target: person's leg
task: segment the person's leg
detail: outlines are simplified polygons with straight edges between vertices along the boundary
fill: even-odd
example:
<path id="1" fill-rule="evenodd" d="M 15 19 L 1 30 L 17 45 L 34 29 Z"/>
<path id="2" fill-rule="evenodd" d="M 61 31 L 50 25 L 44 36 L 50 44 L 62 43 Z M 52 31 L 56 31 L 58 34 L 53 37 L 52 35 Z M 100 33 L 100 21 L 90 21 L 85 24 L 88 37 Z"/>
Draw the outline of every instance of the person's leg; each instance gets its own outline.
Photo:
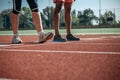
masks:
<path id="1" fill-rule="evenodd" d="M 12 13 L 11 16 L 11 22 L 13 33 L 14 34 L 18 34 L 18 30 L 19 20 L 19 15 L 17 14 Z"/>
<path id="2" fill-rule="evenodd" d="M 62 6 L 63 3 L 61 2 L 56 2 L 56 6 L 54 12 L 54 19 L 53 17 L 54 21 L 54 25 L 55 31 L 55 35 L 59 35 L 59 25 L 60 13 Z"/>
<path id="3" fill-rule="evenodd" d="M 13 10 L 11 16 L 11 21 L 13 34 L 14 34 L 13 38 L 12 43 L 17 44 L 22 42 L 22 41 L 19 37 L 18 32 L 19 18 L 19 13 L 21 6 L 21 0 L 13 0 Z"/>
<path id="4" fill-rule="evenodd" d="M 65 13 L 65 19 L 67 31 L 67 36 L 66 37 L 68 41 L 79 41 L 81 39 L 74 37 L 71 33 L 71 20 L 72 22 L 71 14 L 71 10 L 72 4 L 74 0 L 67 0 L 65 1 L 69 1 L 64 3 Z M 70 1 L 71 1 L 71 2 L 70 3 Z"/>
<path id="5" fill-rule="evenodd" d="M 71 9 L 72 3 L 64 3 L 65 13 L 65 23 L 66 21 L 67 34 L 71 34 Z"/>
<path id="6" fill-rule="evenodd" d="M 51 39 L 53 35 L 51 32 L 47 33 L 45 33 L 43 29 L 41 17 L 38 7 L 37 0 L 27 0 L 28 3 L 30 7 L 32 12 L 32 16 L 33 22 L 38 33 L 39 39 L 39 43 L 42 43 L 48 40 L 49 39 Z"/>
<path id="7" fill-rule="evenodd" d="M 62 38 L 59 32 L 59 25 L 60 13 L 62 6 L 64 2 L 64 0 L 59 1 L 55 0 L 54 0 L 56 5 L 54 12 L 54 16 L 53 20 L 54 18 L 53 22 L 54 21 L 55 35 L 53 41 L 54 42 L 65 42 L 66 40 Z"/>
<path id="8" fill-rule="evenodd" d="M 41 21 L 41 16 L 39 12 L 37 0 L 27 0 L 28 3 L 30 7 L 32 12 L 32 16 L 33 22 L 37 31 L 38 32 L 43 31 L 42 20 Z"/>
<path id="9" fill-rule="evenodd" d="M 39 39 L 39 43 L 41 43 L 45 42 L 53 37 L 53 34 L 51 32 L 45 33 L 43 29 L 42 23 L 41 16 L 39 12 L 32 12 L 32 18 L 35 25 L 36 29 L 38 33 Z"/>
<path id="10" fill-rule="evenodd" d="M 14 34 L 18 34 L 18 30 L 19 20 L 19 13 L 21 6 L 21 0 L 13 0 L 13 10 L 11 16 L 12 29 Z"/>
<path id="11" fill-rule="evenodd" d="M 39 12 L 32 12 L 32 16 L 33 22 L 37 31 L 38 32 L 42 31 L 43 33 L 43 28 L 42 23 L 41 16 Z"/>

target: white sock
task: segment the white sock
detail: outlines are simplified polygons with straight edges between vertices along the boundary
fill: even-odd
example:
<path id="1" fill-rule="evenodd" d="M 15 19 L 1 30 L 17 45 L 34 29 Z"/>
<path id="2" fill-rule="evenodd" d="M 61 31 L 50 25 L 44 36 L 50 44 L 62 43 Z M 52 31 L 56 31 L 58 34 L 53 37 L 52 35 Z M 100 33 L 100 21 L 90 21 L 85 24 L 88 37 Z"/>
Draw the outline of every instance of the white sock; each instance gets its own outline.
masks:
<path id="1" fill-rule="evenodd" d="M 13 35 L 16 37 L 18 37 L 20 35 L 17 33 Z"/>
<path id="2" fill-rule="evenodd" d="M 44 31 L 40 31 L 39 33 L 38 31 L 38 36 L 43 35 L 43 33 L 46 33 Z"/>

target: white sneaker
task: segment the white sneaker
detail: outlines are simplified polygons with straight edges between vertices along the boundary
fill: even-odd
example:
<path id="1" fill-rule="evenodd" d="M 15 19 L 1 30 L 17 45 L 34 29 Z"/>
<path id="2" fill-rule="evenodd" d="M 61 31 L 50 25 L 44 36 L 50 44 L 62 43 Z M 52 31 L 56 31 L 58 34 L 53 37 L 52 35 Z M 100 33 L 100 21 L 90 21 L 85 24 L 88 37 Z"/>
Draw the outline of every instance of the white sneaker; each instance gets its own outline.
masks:
<path id="1" fill-rule="evenodd" d="M 21 44 L 22 42 L 22 41 L 18 35 L 14 35 L 13 37 L 12 44 Z"/>
<path id="2" fill-rule="evenodd" d="M 46 33 L 44 32 L 39 32 L 39 43 L 43 43 L 52 38 L 53 37 L 53 33 L 51 32 Z"/>

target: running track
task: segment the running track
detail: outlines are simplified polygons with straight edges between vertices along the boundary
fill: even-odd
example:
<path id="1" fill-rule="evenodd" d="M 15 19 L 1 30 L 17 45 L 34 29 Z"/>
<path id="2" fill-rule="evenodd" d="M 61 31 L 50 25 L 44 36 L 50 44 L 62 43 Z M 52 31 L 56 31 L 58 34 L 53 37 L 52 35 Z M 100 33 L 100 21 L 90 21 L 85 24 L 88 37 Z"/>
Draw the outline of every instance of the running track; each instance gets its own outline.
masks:
<path id="1" fill-rule="evenodd" d="M 25 80 L 120 80 L 120 35 L 81 35 L 77 36 L 82 40 L 77 42 L 77 41 L 58 43 L 52 42 L 52 39 L 47 42 L 43 44 L 38 44 L 36 40 L 37 40 L 37 36 L 21 36 L 21 37 L 24 42 L 23 44 L 18 44 L 20 45 L 15 44 L 11 44 L 12 36 L 0 36 L 0 80 L 6 79 Z"/>

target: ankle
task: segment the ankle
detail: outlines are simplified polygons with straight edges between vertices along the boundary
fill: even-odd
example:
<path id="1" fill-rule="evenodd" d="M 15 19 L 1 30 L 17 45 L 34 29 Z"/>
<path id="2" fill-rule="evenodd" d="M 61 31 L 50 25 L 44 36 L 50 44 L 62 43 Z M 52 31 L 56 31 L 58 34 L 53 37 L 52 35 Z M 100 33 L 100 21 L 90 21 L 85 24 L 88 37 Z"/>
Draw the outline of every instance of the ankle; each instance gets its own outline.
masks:
<path id="1" fill-rule="evenodd" d="M 18 37 L 20 35 L 17 33 L 12 36 Z"/>
<path id="2" fill-rule="evenodd" d="M 44 33 L 46 33 L 44 31 L 40 31 L 39 33 L 38 31 L 38 36 L 39 36 Z"/>

